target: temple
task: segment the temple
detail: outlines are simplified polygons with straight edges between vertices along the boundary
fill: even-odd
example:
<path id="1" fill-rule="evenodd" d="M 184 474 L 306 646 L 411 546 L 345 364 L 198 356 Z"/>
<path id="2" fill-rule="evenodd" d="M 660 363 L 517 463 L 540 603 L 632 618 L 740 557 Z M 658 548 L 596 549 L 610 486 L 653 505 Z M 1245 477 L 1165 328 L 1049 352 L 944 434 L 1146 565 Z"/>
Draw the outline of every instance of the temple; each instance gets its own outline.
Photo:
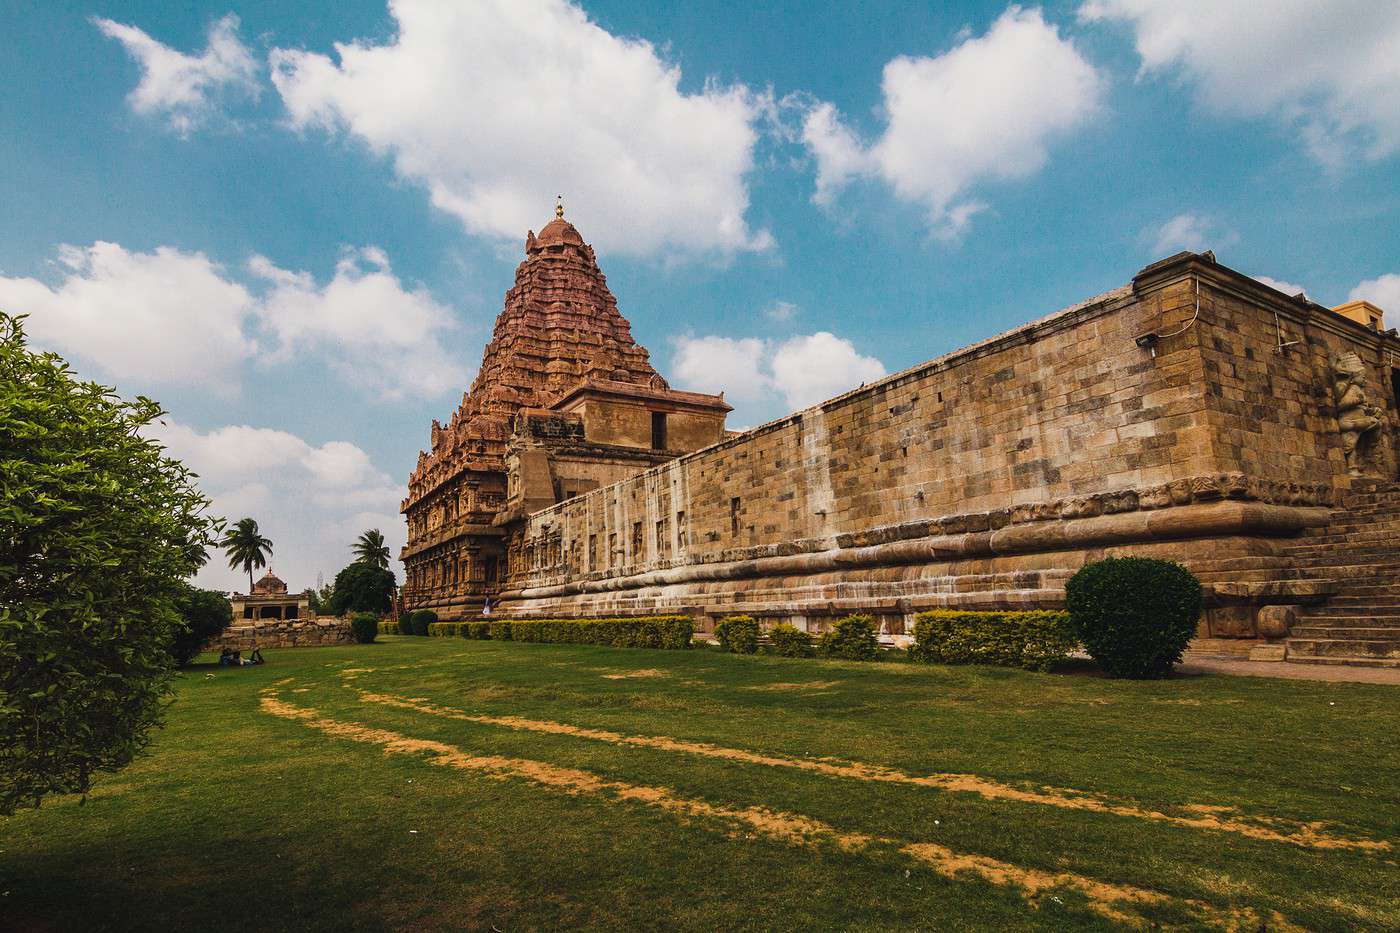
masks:
<path id="1" fill-rule="evenodd" d="M 676 457 L 722 440 L 728 406 L 720 396 L 673 390 L 649 362 L 649 353 L 634 341 L 591 248 L 563 215 L 562 204 L 540 234 L 527 234 L 525 252 L 473 384 L 446 425 L 433 421 L 430 449 L 420 453 L 402 508 L 408 523 L 408 542 L 401 555 L 406 575 L 403 596 L 407 607 L 435 609 L 443 620 L 475 615 L 511 574 L 557 555 L 535 554 L 517 530 L 531 513 L 634 475 Z"/>
<path id="2" fill-rule="evenodd" d="M 818 632 L 846 612 L 870 612 L 888 640 L 905 638 L 916 613 L 931 608 L 1052 608 L 1064 606 L 1064 584 L 1084 563 L 1107 556 L 1138 555 L 1179 560 L 1201 579 L 1208 599 L 1198 634 L 1274 659 L 1400 665 L 1400 610 L 1392 594 L 1400 560 L 1393 529 L 1400 526 L 1400 340 L 1378 307 L 1357 303 L 1332 310 L 1220 265 L 1212 253 L 1181 253 L 1148 266 L 1119 288 L 741 434 L 725 433 L 723 398 L 671 391 L 634 343 L 587 245 L 561 217 L 533 236 L 475 383 L 447 427 L 438 426 L 409 483 L 406 597 L 410 606 L 437 608 L 448 619 L 475 614 L 488 594 L 510 618 L 686 614 L 704 631 L 721 615 L 741 613 Z"/>
<path id="3" fill-rule="evenodd" d="M 279 578 L 270 570 L 253 584 L 251 593 L 245 595 L 234 593 L 231 597 L 231 607 L 234 624 L 244 620 L 256 623 L 263 621 L 285 621 L 311 618 L 315 615 L 310 611 L 309 592 L 289 593 L 287 584 Z"/>

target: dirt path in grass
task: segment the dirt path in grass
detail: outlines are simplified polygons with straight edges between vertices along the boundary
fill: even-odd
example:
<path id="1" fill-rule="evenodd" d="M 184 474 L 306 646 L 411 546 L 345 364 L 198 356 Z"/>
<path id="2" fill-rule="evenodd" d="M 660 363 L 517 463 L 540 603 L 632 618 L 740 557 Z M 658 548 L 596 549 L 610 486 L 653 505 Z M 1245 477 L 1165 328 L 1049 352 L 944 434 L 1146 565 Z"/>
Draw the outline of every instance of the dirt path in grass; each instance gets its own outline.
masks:
<path id="1" fill-rule="evenodd" d="M 1196 828 L 1230 832 L 1251 838 L 1321 849 L 1349 848 L 1375 851 L 1390 850 L 1391 844 L 1384 840 L 1350 839 L 1329 834 L 1312 824 L 1297 825 L 1274 820 L 1272 826 L 1231 817 L 1234 808 L 1200 805 L 1189 807 L 1190 814 L 1170 814 L 1109 800 L 1089 793 L 1063 788 L 1024 789 L 968 773 L 915 775 L 876 765 L 821 759 L 800 759 L 660 736 L 631 735 L 551 721 L 470 713 L 419 700 L 361 691 L 360 698 L 365 702 L 396 707 L 431 715 L 525 731 L 578 737 L 618 745 L 636 746 L 775 767 L 781 767 L 858 780 L 916 785 L 976 794 L 988 800 L 1004 800 L 1047 805 L 1063 809 L 1093 811 Z"/>
<path id="2" fill-rule="evenodd" d="M 423 755 L 430 764 L 483 774 L 499 780 L 520 779 L 571 795 L 597 795 L 655 807 L 682 817 L 722 824 L 731 836 L 738 829 L 790 845 L 807 846 L 826 844 L 855 852 L 899 851 L 949 878 L 968 875 L 1017 891 L 1034 907 L 1042 894 L 1055 890 L 1073 890 L 1086 897 L 1088 908 L 1114 921 L 1140 929 L 1156 924 L 1134 910 L 1142 905 L 1181 907 L 1200 922 L 1222 929 L 1297 930 L 1275 912 L 1265 918 L 1249 908 L 1220 908 L 1200 900 L 1176 898 L 1148 889 L 1112 883 L 1068 872 L 1046 872 L 926 842 L 915 843 L 842 831 L 822 821 L 804 815 L 761 807 L 736 808 L 678 795 L 669 788 L 617 782 L 585 770 L 554 765 L 547 762 L 491 755 L 473 755 L 458 747 L 433 740 L 419 739 L 376 727 L 329 718 L 313 708 L 292 705 L 269 693 L 261 698 L 261 709 L 271 715 L 302 723 L 332 737 L 378 746 L 388 754 Z"/>

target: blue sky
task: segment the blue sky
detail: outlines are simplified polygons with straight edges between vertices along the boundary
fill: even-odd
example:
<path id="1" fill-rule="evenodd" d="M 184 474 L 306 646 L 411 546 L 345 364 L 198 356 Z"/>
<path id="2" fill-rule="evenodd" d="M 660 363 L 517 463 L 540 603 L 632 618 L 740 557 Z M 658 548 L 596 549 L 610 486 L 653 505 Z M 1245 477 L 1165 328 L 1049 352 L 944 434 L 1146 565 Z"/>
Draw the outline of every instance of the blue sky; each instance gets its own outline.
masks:
<path id="1" fill-rule="evenodd" d="M 1362 295 L 1400 315 L 1400 68 L 1400 6 L 1358 0 L 1245 4 L 1107 0 L 1019 7 L 995 4 L 496 2 L 10 3 L 0 9 L 0 204 L 0 307 L 29 315 L 34 342 L 65 353 L 85 376 L 161 399 L 171 413 L 164 439 L 199 470 L 222 513 L 254 516 L 278 545 L 273 566 L 296 588 L 339 570 L 357 531 L 374 524 L 401 543 L 397 501 L 433 417 L 446 420 L 469 382 L 530 228 L 548 221 L 556 192 L 598 257 L 637 336 L 675 386 L 729 391 L 732 426 L 752 425 L 1125 283 L 1142 265 L 1182 248 L 1214 248 L 1223 262 L 1334 304 Z M 214 566 L 202 576 L 209 585 L 236 587 L 238 577 Z"/>

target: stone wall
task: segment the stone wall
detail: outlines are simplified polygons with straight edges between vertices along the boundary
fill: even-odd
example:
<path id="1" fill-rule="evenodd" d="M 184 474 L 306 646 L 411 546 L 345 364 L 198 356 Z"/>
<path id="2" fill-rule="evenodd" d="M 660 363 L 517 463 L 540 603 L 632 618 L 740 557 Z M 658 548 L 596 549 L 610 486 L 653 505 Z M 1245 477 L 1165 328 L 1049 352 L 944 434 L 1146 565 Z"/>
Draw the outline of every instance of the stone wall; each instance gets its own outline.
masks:
<path id="1" fill-rule="evenodd" d="M 353 643 L 353 636 L 348 621 L 325 617 L 317 619 L 281 622 L 269 620 L 257 624 L 245 623 L 240 620 L 226 629 L 222 635 L 205 645 L 205 651 L 220 651 L 225 648 L 246 652 L 256 648 L 302 647 L 340 645 Z"/>
<path id="2" fill-rule="evenodd" d="M 1201 256 L 1185 254 L 1144 269 L 1130 285 L 532 516 L 523 533 L 537 559 L 512 571 L 501 609 L 515 615 L 687 611 L 709 616 L 742 610 L 818 628 L 834 615 L 857 609 L 876 612 L 890 633 L 901 631 L 914 612 L 933 606 L 1047 606 L 1063 603 L 1063 581 L 1085 561 L 1110 554 L 1145 554 L 1182 560 L 1212 586 L 1212 634 L 1249 635 L 1260 604 L 1320 599 L 1326 588 L 1295 579 L 1282 555 L 1282 541 L 1326 520 L 1336 492 L 1350 482 L 1325 359 L 1348 346 L 1374 364 L 1398 342 L 1274 292 Z M 1393 434 L 1388 434 L 1366 471 L 1394 475 Z M 1279 328 L 1301 343 L 1276 353 Z"/>

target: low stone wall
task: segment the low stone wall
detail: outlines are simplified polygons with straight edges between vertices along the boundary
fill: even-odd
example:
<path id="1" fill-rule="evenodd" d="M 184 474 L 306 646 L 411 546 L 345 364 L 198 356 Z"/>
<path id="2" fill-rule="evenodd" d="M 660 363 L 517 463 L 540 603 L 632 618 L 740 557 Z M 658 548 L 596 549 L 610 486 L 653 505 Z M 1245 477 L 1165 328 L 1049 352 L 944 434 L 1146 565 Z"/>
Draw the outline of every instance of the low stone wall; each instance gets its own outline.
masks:
<path id="1" fill-rule="evenodd" d="M 205 650 L 220 651 L 225 648 L 241 651 L 248 651 L 254 648 L 303 647 L 340 645 L 353 643 L 353 636 L 348 621 L 336 618 L 287 621 L 266 620 L 255 623 L 241 623 L 230 626 L 220 637 L 213 639 L 205 645 Z"/>

